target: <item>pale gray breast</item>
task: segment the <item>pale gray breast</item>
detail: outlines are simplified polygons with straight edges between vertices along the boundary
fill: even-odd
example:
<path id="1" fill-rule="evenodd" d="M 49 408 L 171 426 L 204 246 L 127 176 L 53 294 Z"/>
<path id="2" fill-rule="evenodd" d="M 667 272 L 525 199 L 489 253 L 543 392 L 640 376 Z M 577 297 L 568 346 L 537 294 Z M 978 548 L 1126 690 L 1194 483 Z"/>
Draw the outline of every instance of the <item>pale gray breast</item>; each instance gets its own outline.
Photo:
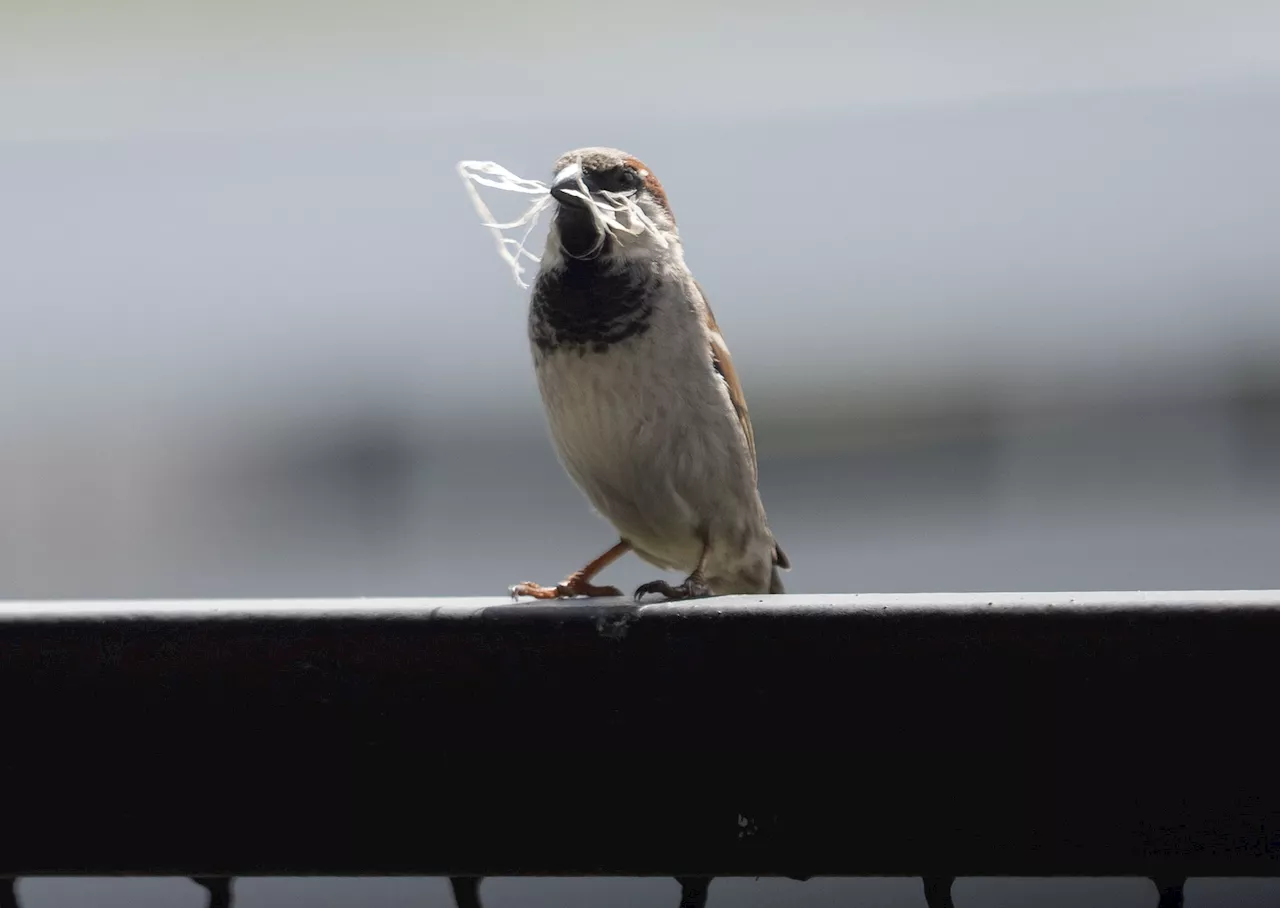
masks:
<path id="1" fill-rule="evenodd" d="M 664 295 L 653 308 L 649 330 L 599 352 L 581 349 L 535 350 L 536 372 L 556 447 L 567 470 L 596 508 L 622 532 L 654 547 L 669 545 L 682 563 L 697 556 L 697 533 L 729 498 L 755 494 L 740 432 L 720 380 L 711 367 L 709 348 L 696 313 L 683 296 Z"/>

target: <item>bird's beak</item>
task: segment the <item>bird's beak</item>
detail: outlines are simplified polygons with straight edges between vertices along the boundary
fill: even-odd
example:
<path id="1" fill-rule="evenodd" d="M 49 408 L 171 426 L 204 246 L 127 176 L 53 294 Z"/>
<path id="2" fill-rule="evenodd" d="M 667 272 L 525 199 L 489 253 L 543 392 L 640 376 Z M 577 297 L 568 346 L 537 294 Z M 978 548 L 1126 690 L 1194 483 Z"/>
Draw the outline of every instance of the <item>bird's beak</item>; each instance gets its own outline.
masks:
<path id="1" fill-rule="evenodd" d="M 580 164 L 574 163 L 567 166 L 555 175 L 549 190 L 551 195 L 563 206 L 586 208 L 587 202 L 579 196 L 567 194 L 567 190 L 576 190 L 580 192 L 585 184 L 588 194 L 592 189 L 591 184 L 584 177 Z"/>

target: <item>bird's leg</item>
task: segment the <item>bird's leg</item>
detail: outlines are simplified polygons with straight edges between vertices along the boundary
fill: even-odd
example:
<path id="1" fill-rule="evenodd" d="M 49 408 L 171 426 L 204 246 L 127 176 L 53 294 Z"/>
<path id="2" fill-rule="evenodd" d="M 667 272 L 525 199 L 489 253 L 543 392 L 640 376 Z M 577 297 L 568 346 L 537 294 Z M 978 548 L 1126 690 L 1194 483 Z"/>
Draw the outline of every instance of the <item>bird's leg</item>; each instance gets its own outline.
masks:
<path id="1" fill-rule="evenodd" d="M 638 601 L 646 594 L 659 593 L 669 601 L 683 600 L 709 597 L 713 595 L 703 576 L 704 566 L 710 547 L 704 542 L 702 552 L 695 568 L 681 585 L 674 586 L 663 580 L 652 581 L 642 585 L 635 590 L 634 598 Z"/>
<path id="2" fill-rule="evenodd" d="M 527 596 L 537 599 L 552 599 L 571 598 L 576 596 L 593 597 L 622 596 L 620 590 L 612 586 L 595 586 L 590 582 L 593 577 L 624 554 L 630 550 L 631 546 L 625 539 L 621 541 L 580 570 L 569 575 L 565 580 L 553 587 L 547 587 L 531 582 L 520 583 L 510 588 L 511 597 Z"/>

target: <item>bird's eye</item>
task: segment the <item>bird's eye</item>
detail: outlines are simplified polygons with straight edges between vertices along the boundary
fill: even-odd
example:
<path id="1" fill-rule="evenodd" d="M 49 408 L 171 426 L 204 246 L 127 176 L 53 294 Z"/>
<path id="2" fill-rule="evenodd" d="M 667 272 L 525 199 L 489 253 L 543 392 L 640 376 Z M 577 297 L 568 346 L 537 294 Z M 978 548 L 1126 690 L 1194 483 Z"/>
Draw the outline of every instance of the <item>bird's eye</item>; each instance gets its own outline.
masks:
<path id="1" fill-rule="evenodd" d="M 603 171 L 596 175 L 595 181 L 600 190 L 612 192 L 622 192 L 636 189 L 641 185 L 642 181 L 637 173 L 630 167 L 622 166 Z"/>

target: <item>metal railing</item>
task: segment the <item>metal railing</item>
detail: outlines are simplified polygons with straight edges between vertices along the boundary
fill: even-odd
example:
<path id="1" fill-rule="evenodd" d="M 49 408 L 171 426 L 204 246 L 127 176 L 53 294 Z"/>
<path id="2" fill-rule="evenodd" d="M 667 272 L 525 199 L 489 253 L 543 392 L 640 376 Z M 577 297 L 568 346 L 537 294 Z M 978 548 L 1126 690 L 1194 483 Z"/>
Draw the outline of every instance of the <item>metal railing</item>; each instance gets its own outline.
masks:
<path id="1" fill-rule="evenodd" d="M 210 906 L 231 906 L 233 876 L 430 875 L 451 877 L 458 908 L 476 908 L 483 877 L 510 875 L 668 876 L 681 880 L 683 906 L 705 905 L 715 876 L 919 876 L 929 906 L 950 906 L 951 881 L 960 876 L 1145 876 L 1154 880 L 1162 908 L 1182 905 L 1182 880 L 1204 876 L 1280 877 L 1280 778 L 1270 758 L 1280 686 L 1280 591 L 723 598 L 671 605 L 604 602 L 519 605 L 497 599 L 22 603 L 0 604 L 0 786 L 0 879 L 36 875 L 182 875 L 206 887 Z M 0 886 L 0 908 L 18 904 L 12 883 Z"/>

